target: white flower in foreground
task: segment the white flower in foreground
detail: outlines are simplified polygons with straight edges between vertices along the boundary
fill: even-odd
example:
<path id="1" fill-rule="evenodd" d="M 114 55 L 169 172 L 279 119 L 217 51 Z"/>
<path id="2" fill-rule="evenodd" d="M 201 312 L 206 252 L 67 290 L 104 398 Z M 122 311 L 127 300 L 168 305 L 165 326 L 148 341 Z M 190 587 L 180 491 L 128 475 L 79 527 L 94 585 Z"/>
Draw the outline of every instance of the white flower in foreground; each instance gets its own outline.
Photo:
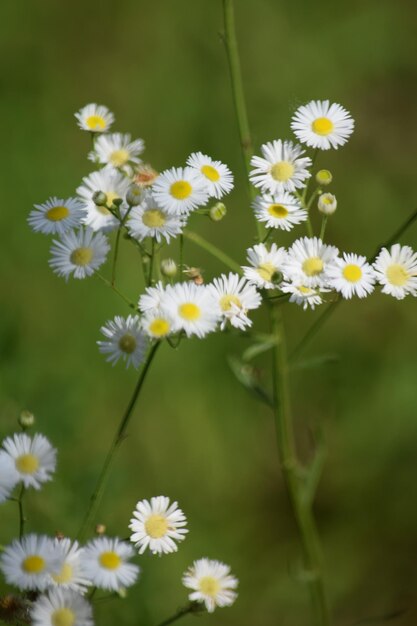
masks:
<path id="1" fill-rule="evenodd" d="M 107 131 L 114 121 L 114 115 L 106 106 L 93 103 L 91 103 L 82 108 L 75 114 L 79 127 L 83 130 L 96 133 L 102 133 Z"/>
<path id="2" fill-rule="evenodd" d="M 150 338 L 159 340 L 167 336 L 172 332 L 173 326 L 173 318 L 162 310 L 152 310 L 143 314 L 141 321 L 141 325 L 143 330 Z"/>
<path id="3" fill-rule="evenodd" d="M 65 277 L 66 281 L 72 274 L 75 279 L 83 279 L 93 274 L 105 261 L 110 248 L 107 238 L 101 233 L 94 233 L 90 228 L 77 231 L 70 231 L 62 235 L 60 240 L 54 240 L 51 250 L 52 257 L 49 261 L 50 266 L 57 275 Z"/>
<path id="4" fill-rule="evenodd" d="M 187 337 L 195 335 L 201 338 L 210 332 L 215 330 L 219 317 L 216 308 L 216 304 L 210 291 L 204 285 L 197 285 L 191 282 L 184 282 L 167 287 L 163 300 L 163 307 L 172 317 L 174 325 L 174 332 L 182 330 L 186 333 Z"/>
<path id="5" fill-rule="evenodd" d="M 79 227 L 83 218 L 85 217 L 85 211 L 84 206 L 77 198 L 60 199 L 56 197 L 52 197 L 43 204 L 33 206 L 36 207 L 30 213 L 28 217 L 28 223 L 35 232 L 41 232 L 45 234 L 62 234 L 72 228 Z"/>
<path id="6" fill-rule="evenodd" d="M 72 590 L 67 590 L 55 588 L 48 591 L 47 595 L 41 595 L 34 603 L 31 609 L 31 622 L 32 626 L 93 626 L 93 612 L 90 603 L 78 593 Z"/>
<path id="7" fill-rule="evenodd" d="M 56 449 L 52 447 L 47 438 L 40 434 L 35 434 L 32 439 L 25 433 L 21 433 L 6 438 L 3 442 L 3 448 L 13 462 L 18 475 L 18 480 L 22 482 L 25 487 L 32 487 L 40 490 L 42 483 L 52 480 L 51 479 L 56 466 Z"/>
<path id="8" fill-rule="evenodd" d="M 413 251 L 411 247 L 398 244 L 394 244 L 390 249 L 383 248 L 380 252 L 373 265 L 378 282 L 383 285 L 382 292 L 393 296 L 398 299 L 402 299 L 407 295 L 417 296 L 417 253 Z"/>
<path id="9" fill-rule="evenodd" d="M 108 321 L 100 330 L 107 340 L 97 342 L 100 352 L 109 356 L 105 359 L 114 366 L 121 358 L 126 364 L 126 368 L 132 365 L 134 368 L 138 368 L 145 358 L 148 342 L 142 330 L 139 316 L 135 315 L 130 315 L 126 318 L 117 315 L 113 320 Z"/>
<path id="10" fill-rule="evenodd" d="M 65 589 L 70 589 L 83 594 L 91 583 L 86 576 L 81 563 L 81 557 L 83 550 L 79 545 L 77 541 L 72 542 L 69 538 L 63 538 L 61 539 L 55 539 L 54 544 L 56 550 L 61 552 L 62 558 L 62 564 L 60 570 L 56 573 L 51 575 L 53 585 Z"/>
<path id="11" fill-rule="evenodd" d="M 190 167 L 183 168 L 172 168 L 161 173 L 156 180 L 152 189 L 155 200 L 159 206 L 167 212 L 174 215 L 187 215 L 193 210 L 206 204 L 209 198 L 208 187 L 204 178 L 194 169 Z"/>
<path id="12" fill-rule="evenodd" d="M 162 302 L 165 295 L 165 288 L 162 282 L 158 281 L 155 286 L 146 288 L 145 293 L 140 296 L 138 304 L 140 310 L 143 312 L 159 311 Z"/>
<path id="13" fill-rule="evenodd" d="M 376 281 L 374 270 L 367 262 L 366 257 L 355 254 L 347 253 L 343 253 L 343 258 L 337 258 L 326 268 L 326 279 L 330 287 L 341 293 L 344 298 L 349 299 L 354 295 L 363 298 L 370 294 L 374 289 L 375 279 Z"/>
<path id="14" fill-rule="evenodd" d="M 85 545 L 81 558 L 82 565 L 87 576 L 91 581 L 93 585 L 102 589 L 112 590 L 116 591 L 133 585 L 136 581 L 139 575 L 140 569 L 137 565 L 127 562 L 135 553 L 131 545 L 116 538 L 100 537 L 94 539 Z"/>
<path id="15" fill-rule="evenodd" d="M 139 554 L 143 554 L 147 548 L 154 554 L 165 554 L 174 552 L 178 549 L 176 543 L 185 539 L 185 536 L 188 531 L 185 527 L 187 523 L 186 518 L 182 510 L 178 508 L 177 502 L 170 503 L 169 497 L 159 496 L 157 497 L 152 497 L 150 501 L 146 500 L 142 500 L 137 503 L 129 527 L 133 531 L 130 539 L 139 550 Z"/>
<path id="16" fill-rule="evenodd" d="M 300 158 L 304 152 L 301 146 L 294 144 L 290 141 L 275 140 L 261 145 L 261 150 L 263 157 L 254 156 L 251 160 L 251 164 L 254 168 L 251 172 L 249 178 L 253 185 L 274 194 L 286 191 L 293 192 L 297 188 L 301 188 L 305 186 L 305 180 L 311 176 L 307 168 L 311 166 L 311 159 L 308 157 Z"/>
<path id="17" fill-rule="evenodd" d="M 291 294 L 288 302 L 299 304 L 305 310 L 309 307 L 313 310 L 318 305 L 322 304 L 323 300 L 318 289 L 314 289 L 298 283 L 282 282 L 279 287 L 282 292 Z M 330 290 L 321 288 L 320 292 L 326 292 Z"/>
<path id="18" fill-rule="evenodd" d="M 268 228 L 276 228 L 289 231 L 296 225 L 306 220 L 308 215 L 306 210 L 302 209 L 297 199 L 289 193 L 283 192 L 284 193 L 272 195 L 261 195 L 256 198 L 252 204 L 256 217 L 260 222 L 264 222 Z"/>
<path id="19" fill-rule="evenodd" d="M 261 297 L 254 286 L 248 283 L 246 279 L 241 277 L 237 274 L 229 273 L 229 276 L 222 274 L 219 278 L 215 278 L 212 284 L 207 286 L 217 304 L 219 314 L 223 319 L 221 328 L 224 329 L 227 320 L 235 327 L 244 330 L 252 325 L 252 321 L 247 316 L 248 311 L 259 307 L 262 301 Z"/>
<path id="20" fill-rule="evenodd" d="M 338 254 L 338 250 L 336 247 L 323 244 L 322 240 L 315 237 L 311 238 L 305 237 L 295 241 L 289 249 L 285 265 L 285 271 L 292 282 L 299 282 L 307 287 L 326 287 L 325 274 L 328 264 L 335 260 Z"/>
<path id="21" fill-rule="evenodd" d="M 120 222 L 108 209 L 116 199 L 124 199 L 131 183 L 131 181 L 119 171 L 109 168 L 104 168 L 83 178 L 81 185 L 77 188 L 76 192 L 84 206 L 86 213 L 83 222 L 95 231 L 101 230 L 105 232 L 113 230 L 118 227 Z M 96 205 L 93 199 L 94 194 L 99 191 L 104 193 L 107 199 L 106 206 L 102 206 Z M 127 205 L 124 201 L 119 208 L 122 216 L 127 209 Z"/>
<path id="22" fill-rule="evenodd" d="M 287 256 L 285 248 L 279 247 L 273 242 L 269 250 L 262 242 L 247 250 L 247 258 L 252 266 L 243 266 L 244 276 L 252 283 L 260 287 L 267 289 L 272 289 L 276 288 L 274 281 L 279 274 L 283 274 L 284 266 Z"/>
<path id="23" fill-rule="evenodd" d="M 10 495 L 13 489 L 19 480 L 19 475 L 15 467 L 15 464 L 13 458 L 3 450 L 0 450 L 0 503 L 6 500 Z"/>
<path id="24" fill-rule="evenodd" d="M 348 111 L 338 104 L 332 104 L 327 100 L 323 101 L 312 101 L 306 105 L 299 107 L 292 118 L 291 127 L 297 137 L 302 143 L 306 143 L 308 146 L 325 150 L 332 148 L 336 149 L 340 146 L 346 143 L 354 128 L 354 121 Z"/>
<path id="25" fill-rule="evenodd" d="M 236 589 L 238 585 L 238 579 L 230 575 L 230 567 L 216 560 L 212 560 L 205 558 L 194 561 L 192 566 L 184 573 L 182 581 L 185 587 L 194 590 L 188 596 L 190 601 L 195 601 L 204 603 L 208 612 L 213 612 L 217 606 L 220 607 L 230 606 L 234 603 L 237 597 Z"/>
<path id="26" fill-rule="evenodd" d="M 114 168 L 122 168 L 131 163 L 139 164 L 142 160 L 138 157 L 144 150 L 144 141 L 141 139 L 131 140 L 131 134 L 114 133 L 99 136 L 95 142 L 93 151 L 89 155 L 89 159 L 93 161 L 108 165 Z"/>
<path id="27" fill-rule="evenodd" d="M 196 170 L 204 177 L 210 197 L 214 197 L 219 199 L 230 192 L 233 188 L 233 175 L 228 167 L 220 161 L 214 160 L 210 157 L 200 152 L 190 154 L 187 160 L 187 165 Z"/>
<path id="28" fill-rule="evenodd" d="M 182 232 L 182 230 L 185 225 L 185 218 L 181 216 L 173 215 L 158 206 L 152 196 L 148 194 L 140 205 L 133 207 L 130 213 L 126 224 L 129 231 L 132 236 L 141 241 L 147 237 L 154 237 L 159 244 L 164 239 L 169 243 L 171 237 L 175 237 Z"/>
<path id="29" fill-rule="evenodd" d="M 56 549 L 52 540 L 45 536 L 38 536 L 34 534 L 25 535 L 21 540 L 15 540 L 8 546 L 4 550 L 0 556 L 0 568 L 7 582 L 23 590 L 38 590 L 42 591 L 51 585 L 50 575 L 59 571 L 62 564 L 62 555 L 60 551 Z"/>

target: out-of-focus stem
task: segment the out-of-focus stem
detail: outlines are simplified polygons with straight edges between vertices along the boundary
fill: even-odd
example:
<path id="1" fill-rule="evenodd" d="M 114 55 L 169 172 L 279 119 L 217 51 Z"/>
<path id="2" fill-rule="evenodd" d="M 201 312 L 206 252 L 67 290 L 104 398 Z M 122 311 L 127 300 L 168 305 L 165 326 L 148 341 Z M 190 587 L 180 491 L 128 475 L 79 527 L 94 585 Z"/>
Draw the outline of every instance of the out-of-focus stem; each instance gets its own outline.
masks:
<path id="1" fill-rule="evenodd" d="M 24 534 L 24 529 L 26 521 L 26 519 L 23 506 L 23 500 L 26 489 L 25 490 L 25 485 L 22 483 L 21 487 L 17 501 L 18 501 L 19 517 L 19 539 L 23 539 L 22 538 Z"/>
<path id="2" fill-rule="evenodd" d="M 187 230 L 183 232 L 183 236 L 211 254 L 214 257 L 224 264 L 232 270 L 240 274 L 243 272 L 241 266 L 220 249 L 206 240 L 200 235 L 191 231 Z"/>

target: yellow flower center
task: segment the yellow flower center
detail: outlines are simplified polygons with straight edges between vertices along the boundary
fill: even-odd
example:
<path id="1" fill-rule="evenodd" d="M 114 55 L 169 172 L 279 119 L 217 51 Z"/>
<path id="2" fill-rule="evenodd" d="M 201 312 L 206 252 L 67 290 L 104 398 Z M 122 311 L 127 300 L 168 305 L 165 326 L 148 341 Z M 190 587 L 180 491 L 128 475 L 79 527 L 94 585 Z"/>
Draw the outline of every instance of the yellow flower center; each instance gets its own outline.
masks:
<path id="1" fill-rule="evenodd" d="M 148 535 L 152 538 L 157 539 L 163 537 L 167 532 L 169 528 L 168 522 L 166 518 L 162 516 L 157 514 L 153 514 L 146 520 L 145 524 L 145 530 Z"/>
<path id="2" fill-rule="evenodd" d="M 177 181 L 170 186 L 170 192 L 173 197 L 178 200 L 183 200 L 189 197 L 192 192 L 192 187 L 190 183 L 184 180 L 179 180 L 181 181 Z"/>
<path id="3" fill-rule="evenodd" d="M 387 278 L 390 283 L 395 286 L 402 286 L 407 283 L 407 282 L 410 277 L 410 275 L 404 267 L 403 265 L 397 264 L 392 264 L 387 268 L 386 273 Z"/>
<path id="4" fill-rule="evenodd" d="M 270 173 L 273 179 L 280 182 L 284 182 L 290 179 L 294 173 L 295 169 L 294 165 L 290 162 L 286 161 L 282 161 L 274 164 L 270 169 Z"/>
<path id="5" fill-rule="evenodd" d="M 90 116 L 85 120 L 86 124 L 90 130 L 101 130 L 105 129 L 106 125 L 106 123 L 103 117 L 97 115 L 93 115 L 91 116 Z"/>
<path id="6" fill-rule="evenodd" d="M 130 354 L 134 352 L 137 346 L 137 342 L 135 337 L 128 333 L 124 335 L 119 339 L 118 345 L 121 351 L 125 353 Z"/>
<path id="7" fill-rule="evenodd" d="M 81 247 L 76 249 L 71 253 L 70 258 L 71 263 L 78 266 L 84 266 L 88 265 L 91 261 L 93 257 L 93 249 L 90 247 Z"/>
<path id="8" fill-rule="evenodd" d="M 23 571 L 29 574 L 38 574 L 44 570 L 46 565 L 45 560 L 41 557 L 37 555 L 32 555 L 27 557 L 23 560 L 22 567 Z"/>
<path id="9" fill-rule="evenodd" d="M 39 459 L 35 455 L 29 454 L 23 454 L 16 459 L 15 462 L 16 469 L 21 473 L 26 474 L 33 474 L 38 470 L 39 466 Z"/>
<path id="10" fill-rule="evenodd" d="M 319 274 L 323 271 L 323 262 L 321 258 L 317 257 L 312 257 L 305 260 L 302 265 L 302 268 L 305 274 L 310 277 L 315 276 Z"/>
<path id="11" fill-rule="evenodd" d="M 201 311 L 199 307 L 194 303 L 185 303 L 181 305 L 180 304 L 178 312 L 181 317 L 188 321 L 193 321 L 198 320 L 201 316 Z"/>
<path id="12" fill-rule="evenodd" d="M 309 295 L 313 293 L 314 291 L 313 289 L 303 286 L 299 286 L 299 291 L 304 295 Z"/>
<path id="13" fill-rule="evenodd" d="M 262 279 L 268 282 L 272 281 L 273 277 L 277 270 L 275 266 L 271 263 L 265 263 L 261 264 L 256 268 L 259 275 Z"/>
<path id="14" fill-rule="evenodd" d="M 145 225 L 150 228 L 154 228 L 161 227 L 166 223 L 166 219 L 165 215 L 161 210 L 157 209 L 149 209 L 144 212 L 142 216 L 142 220 Z"/>
<path id="15" fill-rule="evenodd" d="M 149 326 L 149 330 L 152 335 L 156 337 L 162 337 L 166 335 L 170 330 L 170 326 L 169 322 L 162 318 L 156 318 L 151 322 Z"/>
<path id="16" fill-rule="evenodd" d="M 68 208 L 64 206 L 56 206 L 46 211 L 45 215 L 47 219 L 54 222 L 63 220 L 64 219 L 70 214 L 70 212 Z"/>
<path id="17" fill-rule="evenodd" d="M 241 309 L 242 305 L 239 299 L 236 295 L 231 294 L 227 294 L 223 296 L 222 296 L 220 300 L 220 304 L 221 310 L 225 312 L 230 310 L 232 307 L 232 305 L 235 305 Z"/>
<path id="18" fill-rule="evenodd" d="M 284 218 L 288 215 L 288 211 L 283 205 L 279 204 L 273 204 L 268 207 L 268 213 L 274 217 L 279 218 Z"/>
<path id="19" fill-rule="evenodd" d="M 312 123 L 312 128 L 313 132 L 319 135 L 324 136 L 328 135 L 334 130 L 334 126 L 333 122 L 329 119 L 325 117 L 321 117 L 315 119 Z"/>
<path id="20" fill-rule="evenodd" d="M 129 160 L 130 156 L 129 152 L 125 149 L 120 149 L 112 152 L 109 159 L 110 163 L 115 167 L 121 167 L 126 164 Z"/>
<path id="21" fill-rule="evenodd" d="M 64 563 L 59 573 L 57 574 L 52 574 L 52 577 L 54 581 L 58 584 L 63 584 L 67 583 L 71 581 L 73 577 L 73 570 L 72 566 L 68 563 Z"/>
<path id="22" fill-rule="evenodd" d="M 362 271 L 360 267 L 354 264 L 349 264 L 344 267 L 343 272 L 342 272 L 344 277 L 347 281 L 355 283 L 356 282 L 360 280 L 362 276 Z"/>
<path id="23" fill-rule="evenodd" d="M 211 181 L 213 182 L 217 182 L 220 178 L 220 174 L 218 172 L 213 166 L 209 165 L 202 165 L 201 170 L 202 174 Z"/>
<path id="24" fill-rule="evenodd" d="M 68 608 L 64 607 L 54 611 L 51 616 L 51 621 L 53 626 L 73 626 L 76 620 L 76 616 L 74 612 Z"/>
<path id="25" fill-rule="evenodd" d="M 122 560 L 116 552 L 112 551 L 108 551 L 102 553 L 99 558 L 100 565 L 106 569 L 113 570 L 118 569 L 122 562 Z"/>
<path id="26" fill-rule="evenodd" d="M 218 579 L 211 576 L 204 576 L 199 581 L 199 585 L 200 591 L 204 594 L 213 598 L 217 595 L 220 590 L 220 585 Z"/>

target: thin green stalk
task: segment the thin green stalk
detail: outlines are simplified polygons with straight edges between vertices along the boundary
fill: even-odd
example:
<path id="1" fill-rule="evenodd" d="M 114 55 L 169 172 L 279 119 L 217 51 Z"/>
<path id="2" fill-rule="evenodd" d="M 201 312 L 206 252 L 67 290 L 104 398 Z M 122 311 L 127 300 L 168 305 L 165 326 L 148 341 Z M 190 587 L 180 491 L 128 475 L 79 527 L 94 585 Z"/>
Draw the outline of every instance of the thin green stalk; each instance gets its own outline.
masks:
<path id="1" fill-rule="evenodd" d="M 104 491 L 106 481 L 116 452 L 126 436 L 126 431 L 132 417 L 135 406 L 146 377 L 159 345 L 157 341 L 152 347 L 142 368 L 131 398 L 122 417 L 107 454 L 88 507 L 86 514 L 79 530 L 78 537 L 80 540 L 84 538 L 96 513 Z"/>
<path id="2" fill-rule="evenodd" d="M 167 626 L 175 622 L 180 619 L 186 615 L 194 613 L 201 613 L 203 609 L 202 605 L 193 602 L 188 605 L 178 610 L 174 615 L 160 623 L 158 626 Z"/>
<path id="3" fill-rule="evenodd" d="M 122 227 L 121 225 L 120 225 L 117 230 L 114 252 L 112 267 L 111 280 L 111 285 L 113 288 L 115 284 L 116 274 L 116 270 L 119 247 L 119 244 Z"/>
<path id="4" fill-rule="evenodd" d="M 179 237 L 179 269 L 181 274 L 183 270 L 183 263 L 184 243 L 184 235 L 182 232 Z"/>
<path id="5" fill-rule="evenodd" d="M 200 235 L 192 231 L 186 230 L 183 234 L 185 238 L 193 242 L 200 247 L 208 252 L 214 257 L 224 264 L 232 270 L 240 274 L 242 273 L 242 269 L 240 265 L 232 259 L 225 253 L 221 250 L 206 240 Z"/>
<path id="6" fill-rule="evenodd" d="M 147 284 L 149 287 L 152 283 L 153 270 L 155 253 L 155 240 L 156 239 L 152 238 L 151 249 L 150 259 L 149 266 L 149 271 L 147 280 Z"/>
<path id="7" fill-rule="evenodd" d="M 127 303 L 129 307 L 135 310 L 137 309 L 136 305 L 123 294 L 112 282 L 108 280 L 102 275 L 98 272 L 94 273 L 105 284 L 109 287 L 120 297 Z"/>
<path id="8" fill-rule="evenodd" d="M 18 502 L 19 516 L 19 539 L 23 539 L 22 538 L 24 534 L 24 529 L 26 521 L 27 521 L 25 516 L 23 504 L 23 500 L 26 489 L 25 490 L 25 485 L 22 483 L 21 487 L 17 501 Z"/>
<path id="9" fill-rule="evenodd" d="M 328 219 L 328 216 L 325 214 L 323 214 L 320 233 L 320 238 L 323 242 Z"/>

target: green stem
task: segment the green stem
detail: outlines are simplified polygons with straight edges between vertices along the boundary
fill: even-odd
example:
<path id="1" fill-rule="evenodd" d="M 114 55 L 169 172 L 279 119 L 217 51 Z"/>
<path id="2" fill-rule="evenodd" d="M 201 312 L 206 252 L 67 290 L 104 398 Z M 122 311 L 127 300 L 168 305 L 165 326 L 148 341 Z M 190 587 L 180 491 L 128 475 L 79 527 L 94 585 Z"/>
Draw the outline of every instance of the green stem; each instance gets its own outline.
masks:
<path id="1" fill-rule="evenodd" d="M 18 501 L 19 517 L 19 539 L 22 539 L 24 532 L 25 522 L 27 521 L 24 512 L 23 504 L 23 500 L 26 489 L 25 490 L 25 485 L 22 483 L 21 487 L 17 501 Z"/>
<path id="2" fill-rule="evenodd" d="M 138 310 L 137 309 L 136 305 L 123 294 L 112 282 L 108 280 L 102 275 L 98 272 L 95 272 L 96 276 L 105 284 L 109 287 L 120 297 L 128 304 L 128 306 L 134 310 Z"/>
<path id="3" fill-rule="evenodd" d="M 149 266 L 149 271 L 147 281 L 147 286 L 150 286 L 152 283 L 153 268 L 154 264 L 155 250 L 155 239 L 152 238 L 151 246 L 151 250 Z"/>
<path id="4" fill-rule="evenodd" d="M 184 237 L 185 233 L 181 233 L 179 239 L 179 267 L 180 273 L 182 276 L 183 268 L 183 262 L 184 242 Z"/>
<path id="5" fill-rule="evenodd" d="M 221 250 L 206 240 L 200 235 L 194 232 L 188 230 L 183 233 L 185 238 L 193 242 L 200 247 L 208 252 L 214 257 L 224 264 L 232 270 L 240 274 L 242 273 L 242 269 L 240 265 L 232 259 L 225 253 Z"/>
<path id="6" fill-rule="evenodd" d="M 99 476 L 86 513 L 78 534 L 79 540 L 83 539 L 96 513 L 104 491 L 106 481 L 116 452 L 126 436 L 126 431 L 131 419 L 138 398 L 147 374 L 159 345 L 158 341 L 152 347 L 143 366 L 131 398 L 123 415 L 106 456 L 102 469 Z"/>
<path id="7" fill-rule="evenodd" d="M 167 626 L 173 623 L 188 614 L 196 613 L 200 613 L 204 610 L 202 605 L 193 602 L 188 605 L 177 611 L 174 615 L 160 623 L 158 626 Z"/>
<path id="8" fill-rule="evenodd" d="M 328 219 L 328 216 L 324 214 L 322 218 L 321 228 L 320 233 L 320 238 L 323 242 Z"/>
<path id="9" fill-rule="evenodd" d="M 115 245 L 113 261 L 112 268 L 111 281 L 111 285 L 113 288 L 115 284 L 116 274 L 116 269 L 118 254 L 120 237 L 122 228 L 120 224 L 117 231 Z"/>

